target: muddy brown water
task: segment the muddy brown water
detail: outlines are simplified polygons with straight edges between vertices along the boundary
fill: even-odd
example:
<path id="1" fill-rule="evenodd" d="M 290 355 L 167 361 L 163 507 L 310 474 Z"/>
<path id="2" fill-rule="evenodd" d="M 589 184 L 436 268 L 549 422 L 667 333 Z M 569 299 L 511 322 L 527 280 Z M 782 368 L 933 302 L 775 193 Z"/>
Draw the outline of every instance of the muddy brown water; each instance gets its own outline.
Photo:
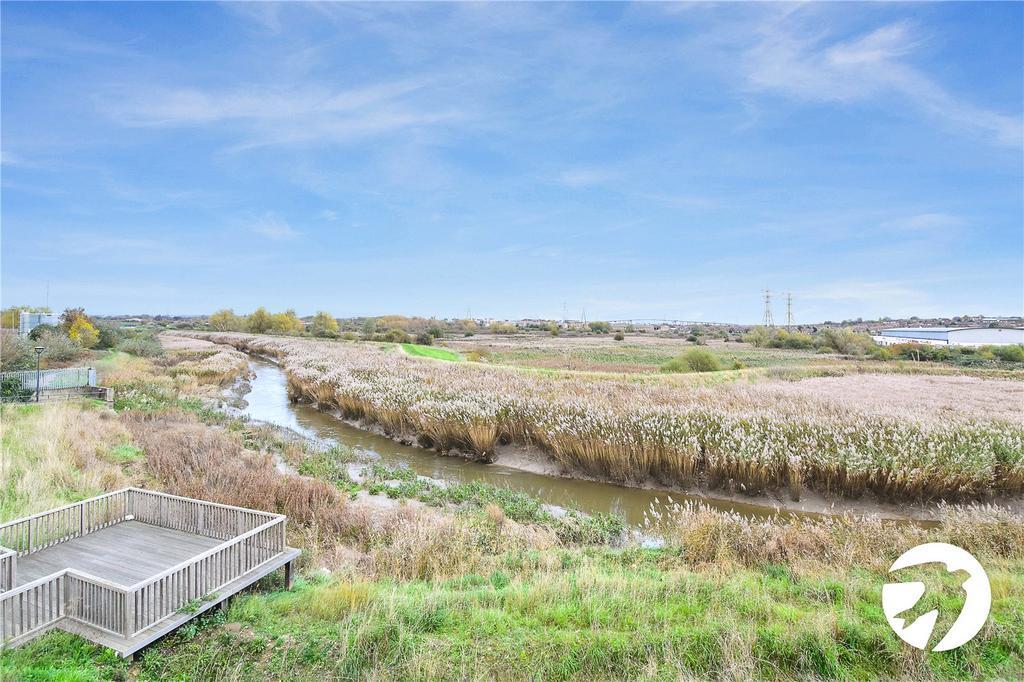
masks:
<path id="1" fill-rule="evenodd" d="M 243 396 L 249 405 L 242 411 L 251 419 L 266 422 L 290 429 L 306 437 L 343 445 L 390 466 L 408 467 L 420 475 L 443 481 L 456 483 L 479 481 L 495 486 L 519 490 L 547 504 L 588 513 L 603 512 L 619 515 L 631 526 L 643 524 L 645 511 L 665 505 L 669 493 L 676 502 L 698 501 L 716 509 L 736 512 L 748 517 L 767 517 L 780 513 L 774 507 L 639 488 L 624 487 L 608 483 L 567 478 L 522 471 L 497 464 L 483 464 L 456 457 L 443 456 L 431 450 L 403 445 L 383 436 L 354 427 L 307 404 L 289 402 L 287 395 L 287 383 L 285 373 L 272 362 L 253 357 L 251 365 L 256 374 L 250 381 L 251 391 Z"/>

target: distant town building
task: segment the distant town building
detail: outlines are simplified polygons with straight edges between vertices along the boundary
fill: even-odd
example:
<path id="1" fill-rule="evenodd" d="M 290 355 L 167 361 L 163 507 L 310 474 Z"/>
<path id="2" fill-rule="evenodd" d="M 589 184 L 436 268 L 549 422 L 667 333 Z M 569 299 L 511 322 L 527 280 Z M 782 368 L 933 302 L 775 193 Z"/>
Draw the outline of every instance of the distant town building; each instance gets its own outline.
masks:
<path id="1" fill-rule="evenodd" d="M 51 325 L 55 326 L 59 324 L 59 316 L 54 314 L 40 313 L 31 313 L 22 311 L 20 314 L 19 329 L 19 337 L 26 338 L 33 329 L 42 324 Z"/>
<path id="2" fill-rule="evenodd" d="M 957 327 L 918 327 L 914 328 L 899 328 L 885 329 L 872 338 L 880 345 L 890 345 L 912 343 L 946 346 L 971 346 L 1024 344 L 1024 328 Z"/>

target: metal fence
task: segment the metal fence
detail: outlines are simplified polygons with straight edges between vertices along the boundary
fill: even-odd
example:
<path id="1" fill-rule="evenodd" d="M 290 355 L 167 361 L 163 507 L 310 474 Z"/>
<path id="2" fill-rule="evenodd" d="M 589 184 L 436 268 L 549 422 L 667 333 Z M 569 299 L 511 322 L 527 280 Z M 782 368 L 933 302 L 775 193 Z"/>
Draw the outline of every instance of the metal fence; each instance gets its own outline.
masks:
<path id="1" fill-rule="evenodd" d="M 40 370 L 38 374 L 38 378 L 40 393 L 96 386 L 96 372 L 94 368 L 88 367 L 74 367 L 69 368 Z M 34 396 L 37 384 L 37 372 L 32 370 L 0 372 L 0 383 L 3 387 L 3 400 L 25 400 Z"/>

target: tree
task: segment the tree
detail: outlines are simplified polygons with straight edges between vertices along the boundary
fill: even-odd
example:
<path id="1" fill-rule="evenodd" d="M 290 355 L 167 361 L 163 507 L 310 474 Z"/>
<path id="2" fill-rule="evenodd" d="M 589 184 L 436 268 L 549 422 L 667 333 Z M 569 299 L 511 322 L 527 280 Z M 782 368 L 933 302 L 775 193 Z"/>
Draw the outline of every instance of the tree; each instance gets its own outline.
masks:
<path id="1" fill-rule="evenodd" d="M 611 327 L 610 323 L 603 321 L 595 321 L 589 323 L 589 327 L 592 332 L 600 334 L 608 333 L 611 331 Z"/>
<path id="2" fill-rule="evenodd" d="M 309 324 L 309 331 L 313 336 L 329 338 L 334 338 L 338 336 L 339 330 L 339 326 L 336 319 L 330 314 L 323 311 L 318 311 Z"/>
<path id="3" fill-rule="evenodd" d="M 67 334 L 70 339 L 82 348 L 88 349 L 96 346 L 99 340 L 99 333 L 95 326 L 83 315 L 75 318 L 71 324 Z"/>
<path id="4" fill-rule="evenodd" d="M 235 314 L 232 309 L 221 309 L 210 315 L 207 321 L 212 329 L 219 331 L 240 331 L 245 328 L 245 320 L 241 317 Z"/>
<path id="5" fill-rule="evenodd" d="M 301 334 L 305 329 L 305 325 L 297 316 L 293 309 L 289 309 L 281 313 L 275 313 L 271 315 L 271 332 L 283 334 Z"/>
<path id="6" fill-rule="evenodd" d="M 249 332 L 258 334 L 265 333 L 271 329 L 272 323 L 271 317 L 265 308 L 260 307 L 255 311 L 249 315 L 246 321 L 246 326 Z"/>
<path id="7" fill-rule="evenodd" d="M 64 333 L 70 335 L 71 328 L 75 321 L 81 318 L 85 319 L 88 323 L 89 319 L 85 313 L 84 308 L 78 307 L 80 308 L 68 308 L 60 315 L 60 327 Z"/>

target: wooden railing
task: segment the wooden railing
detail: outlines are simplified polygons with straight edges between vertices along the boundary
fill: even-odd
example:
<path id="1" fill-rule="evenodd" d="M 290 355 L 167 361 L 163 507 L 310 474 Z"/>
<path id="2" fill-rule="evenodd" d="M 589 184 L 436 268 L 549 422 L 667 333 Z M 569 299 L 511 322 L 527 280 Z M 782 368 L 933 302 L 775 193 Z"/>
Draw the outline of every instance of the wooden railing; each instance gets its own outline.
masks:
<path id="1" fill-rule="evenodd" d="M 126 615 L 125 637 L 130 637 L 191 604 L 213 594 L 220 588 L 283 552 L 285 548 L 285 517 L 279 517 L 203 553 L 158 575 L 136 584 L 129 591 L 132 602 Z"/>
<path id="2" fill-rule="evenodd" d="M 220 539 L 234 538 L 280 516 L 279 515 L 238 507 L 203 501 L 148 490 L 130 489 L 130 509 L 134 520 L 189 533 Z"/>
<path id="3" fill-rule="evenodd" d="M 0 590 L 4 589 L 5 561 L 9 561 L 9 588 L 0 592 L 0 646 L 25 638 L 65 617 L 128 638 L 216 592 L 217 590 L 285 551 L 286 516 L 131 488 L 0 525 L 0 543 L 11 548 L 0 552 Z M 15 588 L 15 558 L 126 520 L 133 520 L 224 540 L 221 544 L 128 588 L 69 568 Z"/>
<path id="4" fill-rule="evenodd" d="M 65 570 L 28 583 L 8 592 L 0 593 L 0 645 L 11 643 L 28 636 L 53 624 L 64 616 Z"/>
<path id="5" fill-rule="evenodd" d="M 124 489 L 19 519 L 0 525 L 0 546 L 13 550 L 21 556 L 73 539 L 126 520 L 128 516 L 130 496 L 136 489 Z"/>
<path id="6" fill-rule="evenodd" d="M 17 553 L 0 545 L 0 593 L 12 589 L 16 583 L 16 577 Z"/>

